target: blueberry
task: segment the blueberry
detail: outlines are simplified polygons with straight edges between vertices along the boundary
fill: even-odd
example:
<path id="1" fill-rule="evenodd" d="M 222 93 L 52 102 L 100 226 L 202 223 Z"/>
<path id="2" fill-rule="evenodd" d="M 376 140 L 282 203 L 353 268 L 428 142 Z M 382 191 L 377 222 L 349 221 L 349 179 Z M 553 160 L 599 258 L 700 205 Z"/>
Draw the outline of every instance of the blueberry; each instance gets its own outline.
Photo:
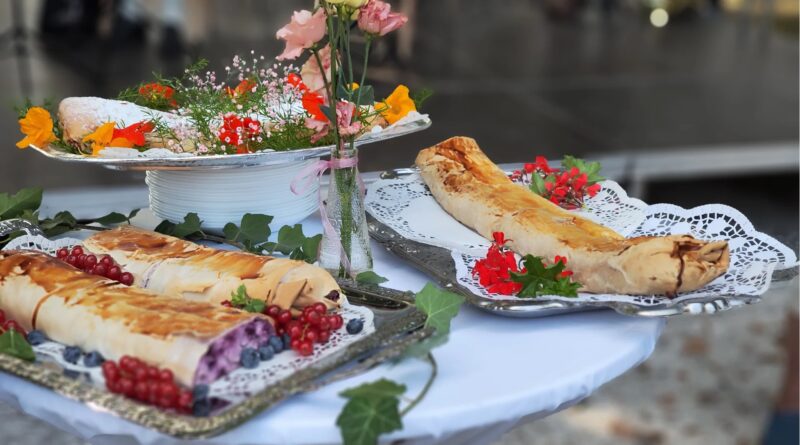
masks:
<path id="1" fill-rule="evenodd" d="M 283 351 L 284 350 L 284 346 L 282 338 L 278 336 L 272 336 L 268 341 L 268 343 L 273 349 L 275 353 L 279 353 Z"/>
<path id="2" fill-rule="evenodd" d="M 207 398 L 203 398 L 194 402 L 193 407 L 193 412 L 194 416 L 203 417 L 208 416 L 211 411 L 211 401 Z"/>
<path id="3" fill-rule="evenodd" d="M 352 319 L 347 322 L 346 331 L 350 334 L 356 334 L 362 331 L 364 322 L 360 319 Z"/>
<path id="4" fill-rule="evenodd" d="M 265 361 L 272 359 L 275 353 L 274 348 L 267 343 L 261 345 L 258 349 L 260 360 Z"/>
<path id="5" fill-rule="evenodd" d="M 84 366 L 89 367 L 96 367 L 101 365 L 106 360 L 100 353 L 96 351 L 92 351 L 84 356 L 83 361 Z"/>
<path id="6" fill-rule="evenodd" d="M 283 349 L 285 350 L 289 350 L 290 348 L 291 342 L 291 338 L 288 333 L 284 333 L 282 336 Z"/>
<path id="7" fill-rule="evenodd" d="M 241 366 L 247 369 L 252 369 L 257 367 L 259 362 L 259 354 L 257 350 L 253 348 L 243 348 L 240 355 L 240 362 Z"/>
<path id="8" fill-rule="evenodd" d="M 197 400 L 206 399 L 209 393 L 209 386 L 205 384 L 197 384 L 193 389 L 193 400 Z"/>
<path id="9" fill-rule="evenodd" d="M 27 333 L 27 340 L 29 344 L 35 346 L 44 343 L 47 339 L 43 332 L 37 330 L 33 330 Z"/>
<path id="10" fill-rule="evenodd" d="M 80 348 L 73 346 L 67 346 L 64 350 L 62 355 L 64 360 L 68 362 L 76 365 L 81 356 L 82 352 Z"/>

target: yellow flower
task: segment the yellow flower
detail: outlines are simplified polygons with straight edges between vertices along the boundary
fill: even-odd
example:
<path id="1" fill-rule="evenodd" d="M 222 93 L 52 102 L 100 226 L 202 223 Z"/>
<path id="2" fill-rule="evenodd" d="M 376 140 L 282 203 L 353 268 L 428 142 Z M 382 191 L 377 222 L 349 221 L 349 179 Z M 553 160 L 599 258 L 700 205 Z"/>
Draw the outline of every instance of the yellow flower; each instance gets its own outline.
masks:
<path id="1" fill-rule="evenodd" d="M 32 107 L 28 109 L 24 118 L 19 120 L 20 130 L 26 135 L 23 139 L 16 143 L 17 148 L 23 149 L 31 145 L 38 147 L 43 147 L 57 139 L 53 131 L 53 121 L 49 112 L 40 107 Z"/>
<path id="2" fill-rule="evenodd" d="M 106 122 L 95 130 L 94 132 L 87 135 L 81 141 L 85 143 L 92 142 L 92 156 L 97 156 L 101 150 L 110 145 L 112 141 L 115 126 L 115 122 Z"/>
<path id="3" fill-rule="evenodd" d="M 376 108 L 382 116 L 389 124 L 393 124 L 403 118 L 411 111 L 417 111 L 414 102 L 409 96 L 409 89 L 404 85 L 398 85 L 394 91 L 382 102 L 376 103 Z"/>

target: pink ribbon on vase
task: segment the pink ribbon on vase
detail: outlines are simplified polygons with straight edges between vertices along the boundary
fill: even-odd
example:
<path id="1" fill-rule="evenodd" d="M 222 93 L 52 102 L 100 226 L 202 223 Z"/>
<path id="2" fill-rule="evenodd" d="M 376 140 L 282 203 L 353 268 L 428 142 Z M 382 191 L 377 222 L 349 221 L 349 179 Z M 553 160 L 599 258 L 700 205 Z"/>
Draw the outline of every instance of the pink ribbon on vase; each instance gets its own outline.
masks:
<path id="1" fill-rule="evenodd" d="M 290 183 L 290 189 L 294 195 L 303 195 L 312 185 L 315 180 L 320 180 L 321 176 L 329 169 L 333 170 L 356 167 L 359 159 L 355 156 L 342 159 L 336 158 L 329 160 L 319 160 L 300 171 Z M 348 254 L 344 249 L 339 235 L 331 222 L 325 206 L 321 187 L 318 194 L 319 207 L 320 215 L 324 233 L 329 238 L 335 240 L 340 252 L 340 260 L 348 275 L 355 279 L 352 273 L 352 269 Z M 365 187 L 360 175 L 356 175 L 362 200 L 365 194 Z"/>

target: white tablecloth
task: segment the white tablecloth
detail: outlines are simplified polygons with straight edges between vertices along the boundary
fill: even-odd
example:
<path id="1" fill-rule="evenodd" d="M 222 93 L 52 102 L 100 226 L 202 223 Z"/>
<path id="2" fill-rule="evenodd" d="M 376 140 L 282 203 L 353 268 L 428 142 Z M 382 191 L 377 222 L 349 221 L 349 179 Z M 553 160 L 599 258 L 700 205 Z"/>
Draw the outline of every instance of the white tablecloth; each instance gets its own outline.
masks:
<path id="1" fill-rule="evenodd" d="M 464 444 L 489 443 L 521 421 L 548 415 L 578 401 L 647 358 L 653 350 L 663 325 L 663 320 L 622 316 L 606 310 L 537 319 L 510 319 L 488 314 L 466 306 L 454 320 L 449 343 L 434 351 L 439 367 L 439 375 L 426 398 L 403 419 L 404 430 L 384 436 L 386 440 L 409 439 L 414 443 L 442 442 Z M 419 392 L 429 375 L 429 365 L 413 359 L 396 365 L 384 364 L 364 374 L 288 400 L 231 431 L 212 439 L 192 443 L 235 444 L 273 444 L 286 443 L 313 444 L 336 443 L 340 441 L 335 419 L 345 401 L 337 395 L 343 389 L 385 377 L 408 385 L 407 396 L 412 397 Z M 130 443 L 159 444 L 176 443 L 173 439 L 108 414 L 99 412 L 8 374 L 0 373 L 0 398 L 29 414 L 95 443 Z M 46 195 L 44 208 L 49 210 L 70 209 L 79 217 L 97 216 L 111 210 L 124 210 L 146 204 L 146 190 L 128 189 L 124 191 L 87 191 Z M 376 272 L 390 279 L 383 285 L 397 289 L 417 291 L 428 281 L 426 277 L 374 244 Z M 320 225 L 315 215 L 304 223 L 306 233 L 320 233 Z M 140 225 L 153 224 L 153 217 L 146 210 L 139 220 Z"/>

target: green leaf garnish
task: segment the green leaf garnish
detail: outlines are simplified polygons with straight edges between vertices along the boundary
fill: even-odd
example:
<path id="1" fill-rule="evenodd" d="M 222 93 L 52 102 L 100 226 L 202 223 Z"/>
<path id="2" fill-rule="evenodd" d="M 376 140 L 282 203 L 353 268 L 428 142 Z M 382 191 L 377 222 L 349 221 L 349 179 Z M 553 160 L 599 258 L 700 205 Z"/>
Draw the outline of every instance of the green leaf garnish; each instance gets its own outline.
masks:
<path id="1" fill-rule="evenodd" d="M 380 284 L 389 280 L 384 277 L 379 275 L 373 271 L 365 271 L 358 274 L 355 279 L 357 283 L 374 284 Z"/>
<path id="2" fill-rule="evenodd" d="M 249 312 L 258 313 L 262 313 L 265 307 L 265 301 L 260 299 L 252 298 L 248 295 L 244 283 L 238 287 L 236 291 L 231 294 L 231 304 L 235 307 Z"/>
<path id="3" fill-rule="evenodd" d="M 183 222 L 176 224 L 166 220 L 162 221 L 154 230 L 157 232 L 181 238 L 186 238 L 195 235 L 202 234 L 201 226 L 202 222 L 196 213 L 188 213 L 184 218 Z"/>
<path id="4" fill-rule="evenodd" d="M 31 361 L 35 361 L 35 354 L 30 344 L 26 341 L 25 337 L 14 329 L 9 329 L 0 336 L 0 353 L 7 354 L 24 360 Z"/>
<path id="5" fill-rule="evenodd" d="M 0 193 L 0 220 L 16 218 L 27 210 L 32 212 L 38 210 L 41 204 L 43 191 L 42 188 L 26 188 L 19 190 L 16 194 L 12 195 L 5 193 Z"/>
<path id="6" fill-rule="evenodd" d="M 526 271 L 521 273 L 519 272 L 510 272 L 511 280 L 522 284 L 522 288 L 516 296 L 524 298 L 534 298 L 543 295 L 557 295 L 569 297 L 577 297 L 577 290 L 581 287 L 580 283 L 574 282 L 568 277 L 562 277 L 561 274 L 565 268 L 565 264 L 559 261 L 552 265 L 546 266 L 542 258 L 531 255 L 526 255 L 523 259 L 523 264 Z"/>
<path id="7" fill-rule="evenodd" d="M 268 215 L 247 213 L 242 217 L 239 227 L 232 223 L 226 224 L 223 230 L 226 239 L 235 242 L 239 242 L 244 246 L 245 250 L 255 253 L 259 253 L 263 250 L 263 245 L 268 239 L 271 233 L 269 225 L 274 217 Z"/>
<path id="8" fill-rule="evenodd" d="M 424 104 L 433 94 L 433 90 L 428 88 L 424 88 L 411 94 L 411 98 L 415 105 L 415 108 L 419 111 L 421 110 Z"/>
<path id="9" fill-rule="evenodd" d="M 431 327 L 435 328 L 438 334 L 448 334 L 450 330 L 450 322 L 457 314 L 464 301 L 464 297 L 453 293 L 441 290 L 431 283 L 427 283 L 423 289 L 416 294 L 415 301 L 415 306 L 428 316 L 424 327 Z"/>
<path id="10" fill-rule="evenodd" d="M 565 155 L 561 163 L 564 170 L 568 170 L 574 167 L 578 169 L 582 173 L 586 173 L 587 177 L 587 184 L 590 185 L 605 180 L 606 178 L 599 175 L 601 168 L 600 162 L 586 162 L 585 160 L 568 155 Z"/>
<path id="11" fill-rule="evenodd" d="M 401 429 L 402 423 L 399 411 L 399 398 L 406 390 L 406 386 L 384 379 L 375 382 L 362 384 L 358 387 L 344 391 L 339 395 L 349 399 L 335 422 L 341 431 L 343 441 L 345 445 L 373 445 L 377 443 L 378 437 L 382 434 Z"/>

